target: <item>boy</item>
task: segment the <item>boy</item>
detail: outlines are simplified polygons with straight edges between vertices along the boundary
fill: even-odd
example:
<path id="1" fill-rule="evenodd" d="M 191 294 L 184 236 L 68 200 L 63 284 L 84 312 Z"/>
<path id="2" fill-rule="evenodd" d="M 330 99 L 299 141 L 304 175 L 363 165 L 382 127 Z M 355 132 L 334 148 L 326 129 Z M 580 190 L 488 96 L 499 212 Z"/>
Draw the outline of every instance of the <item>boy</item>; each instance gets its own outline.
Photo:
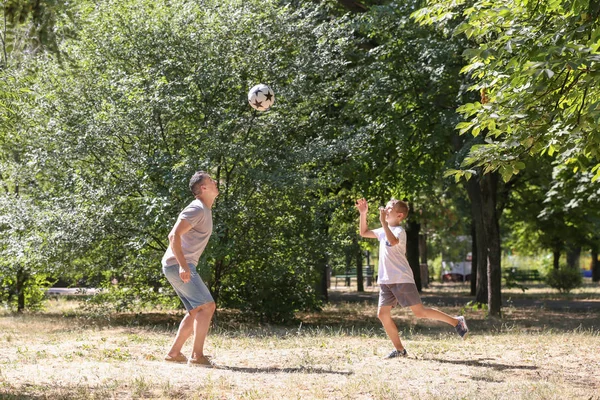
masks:
<path id="1" fill-rule="evenodd" d="M 380 220 L 382 227 L 374 230 L 368 230 L 367 223 L 368 202 L 363 198 L 356 201 L 356 207 L 360 214 L 360 236 L 367 238 L 375 238 L 380 241 L 378 282 L 380 289 L 378 312 L 378 317 L 395 348 L 386 358 L 405 357 L 407 353 L 399 337 L 398 330 L 391 316 L 391 309 L 398 303 L 404 307 L 409 307 L 417 318 L 427 318 L 445 322 L 455 327 L 457 333 L 464 339 L 469 332 L 464 317 L 452 317 L 436 309 L 423 306 L 415 283 L 413 274 L 406 257 L 406 231 L 399 225 L 408 215 L 408 206 L 405 202 L 393 199 L 387 203 L 385 208 L 380 208 Z"/>
<path id="2" fill-rule="evenodd" d="M 168 237 L 170 245 L 162 258 L 163 272 L 188 311 L 181 322 L 173 344 L 165 357 L 165 361 L 180 362 L 210 367 L 215 366 L 204 354 L 204 344 L 212 317 L 216 308 L 215 303 L 208 289 L 196 271 L 196 265 L 210 238 L 212 231 L 212 206 L 219 193 L 215 180 L 202 170 L 194 174 L 190 180 L 189 187 L 195 198 L 180 214 Z M 182 346 L 193 333 L 194 335 L 192 354 L 189 359 L 181 353 Z"/>

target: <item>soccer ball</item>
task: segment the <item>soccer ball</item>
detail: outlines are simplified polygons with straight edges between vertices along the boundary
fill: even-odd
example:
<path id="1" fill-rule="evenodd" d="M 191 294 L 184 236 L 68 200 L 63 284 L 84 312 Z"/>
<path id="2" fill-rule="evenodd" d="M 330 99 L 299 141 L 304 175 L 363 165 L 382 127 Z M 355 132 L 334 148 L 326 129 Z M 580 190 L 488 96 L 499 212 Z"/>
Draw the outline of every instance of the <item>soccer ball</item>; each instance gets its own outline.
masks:
<path id="1" fill-rule="evenodd" d="M 266 111 L 271 107 L 275 100 L 274 93 L 270 87 L 264 84 L 258 84 L 250 89 L 248 96 L 248 101 L 251 107 L 259 111 Z"/>

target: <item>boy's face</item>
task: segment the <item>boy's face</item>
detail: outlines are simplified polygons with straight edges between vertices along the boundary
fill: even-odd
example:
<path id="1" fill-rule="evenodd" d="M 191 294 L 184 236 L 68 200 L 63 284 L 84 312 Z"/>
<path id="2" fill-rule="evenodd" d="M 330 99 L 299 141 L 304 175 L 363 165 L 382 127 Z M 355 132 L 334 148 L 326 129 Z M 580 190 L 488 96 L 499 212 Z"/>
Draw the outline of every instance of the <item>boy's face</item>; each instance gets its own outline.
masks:
<path id="1" fill-rule="evenodd" d="M 396 207 L 394 207 L 395 203 L 389 202 L 388 202 L 384 209 L 386 214 L 386 220 L 388 224 L 393 225 L 397 225 L 402 221 L 404 217 L 404 213 L 398 211 Z"/>

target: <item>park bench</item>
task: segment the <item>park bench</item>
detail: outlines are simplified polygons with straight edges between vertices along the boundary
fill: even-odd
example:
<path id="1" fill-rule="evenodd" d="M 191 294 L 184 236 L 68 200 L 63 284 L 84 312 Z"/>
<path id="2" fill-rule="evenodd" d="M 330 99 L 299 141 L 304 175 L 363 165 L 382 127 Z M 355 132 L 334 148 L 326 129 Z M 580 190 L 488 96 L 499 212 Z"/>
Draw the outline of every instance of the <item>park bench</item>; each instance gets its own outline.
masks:
<path id="1" fill-rule="evenodd" d="M 350 286 L 351 280 L 353 278 L 357 278 L 357 269 L 350 269 L 345 271 L 345 273 L 341 274 L 337 274 L 333 277 L 335 277 L 335 285 L 337 288 L 338 282 L 338 278 L 344 281 L 346 286 Z M 364 266 L 363 269 L 363 282 L 366 278 L 367 282 L 367 286 L 370 286 L 374 278 L 374 268 L 370 266 Z"/>
<path id="2" fill-rule="evenodd" d="M 528 269 L 522 270 L 514 268 L 510 268 L 512 269 L 505 270 L 503 274 L 506 281 L 509 282 L 527 282 L 542 281 L 543 278 L 537 269 Z"/>

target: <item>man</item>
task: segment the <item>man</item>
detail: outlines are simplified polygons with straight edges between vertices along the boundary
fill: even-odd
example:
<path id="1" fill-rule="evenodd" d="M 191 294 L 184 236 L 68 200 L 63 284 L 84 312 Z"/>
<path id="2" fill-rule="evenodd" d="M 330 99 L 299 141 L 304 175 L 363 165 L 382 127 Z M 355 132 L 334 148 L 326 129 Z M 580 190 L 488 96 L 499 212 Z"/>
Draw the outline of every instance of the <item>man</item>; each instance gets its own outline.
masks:
<path id="1" fill-rule="evenodd" d="M 213 366 L 212 362 L 204 355 L 204 344 L 212 317 L 216 308 L 214 300 L 207 287 L 198 274 L 196 268 L 198 261 L 208 242 L 212 232 L 212 206 L 219 193 L 216 183 L 206 172 L 200 171 L 194 174 L 190 180 L 189 187 L 195 198 L 180 214 L 173 228 L 168 236 L 170 244 L 162 259 L 163 272 L 186 308 L 187 312 L 180 324 L 177 334 L 171 348 L 165 357 L 165 361 L 182 362 L 203 366 Z M 192 333 L 194 334 L 192 354 L 189 359 L 181 353 L 182 347 Z"/>

